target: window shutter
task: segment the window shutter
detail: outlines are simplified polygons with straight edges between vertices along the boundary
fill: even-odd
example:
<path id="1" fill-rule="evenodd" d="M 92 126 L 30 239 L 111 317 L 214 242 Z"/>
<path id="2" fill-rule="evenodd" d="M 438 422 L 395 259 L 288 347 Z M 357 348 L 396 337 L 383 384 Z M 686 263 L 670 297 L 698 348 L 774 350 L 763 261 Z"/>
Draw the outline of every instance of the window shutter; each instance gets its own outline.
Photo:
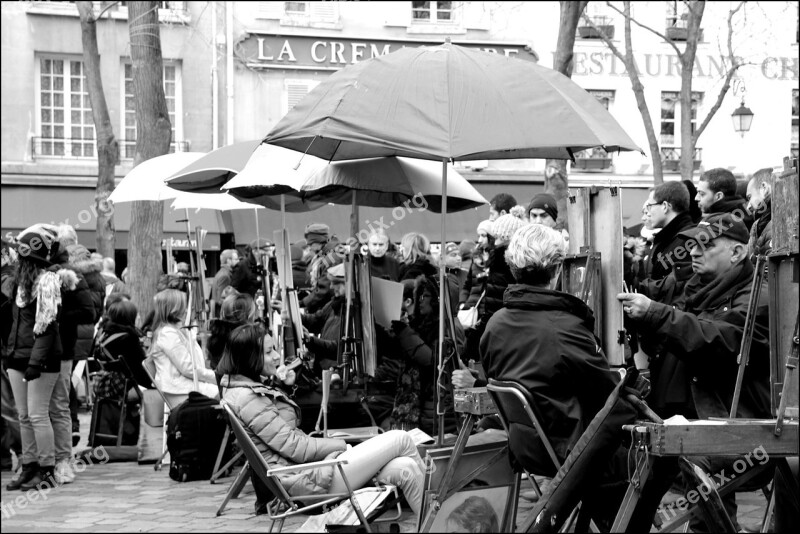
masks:
<path id="1" fill-rule="evenodd" d="M 319 82 L 312 80 L 285 80 L 284 99 L 284 106 L 283 113 L 286 114 L 312 90 Z"/>
<path id="2" fill-rule="evenodd" d="M 258 6 L 256 12 L 256 18 L 263 19 L 280 19 L 284 13 L 284 2 L 270 1 L 257 1 Z"/>
<path id="3" fill-rule="evenodd" d="M 314 1 L 309 3 L 310 7 L 310 17 L 312 21 L 327 22 L 338 22 L 339 16 L 339 7 L 337 2 L 329 1 L 322 2 Z"/>

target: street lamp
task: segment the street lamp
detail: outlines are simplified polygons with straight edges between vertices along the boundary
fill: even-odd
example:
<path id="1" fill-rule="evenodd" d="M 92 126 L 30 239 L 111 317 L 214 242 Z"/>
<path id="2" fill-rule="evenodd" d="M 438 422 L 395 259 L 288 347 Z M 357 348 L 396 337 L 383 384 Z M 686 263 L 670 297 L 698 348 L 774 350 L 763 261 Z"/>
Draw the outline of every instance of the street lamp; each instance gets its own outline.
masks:
<path id="1" fill-rule="evenodd" d="M 733 121 L 734 130 L 743 137 L 750 129 L 754 115 L 752 111 L 744 105 L 744 99 L 743 99 L 740 106 L 733 112 L 731 116 Z"/>
<path id="2" fill-rule="evenodd" d="M 752 111 L 745 106 L 744 97 L 745 99 L 746 89 L 745 84 L 743 79 L 737 78 L 734 83 L 734 87 L 733 91 L 735 96 L 740 93 L 742 98 L 740 106 L 731 114 L 733 122 L 734 130 L 743 137 L 750 129 L 754 115 Z"/>

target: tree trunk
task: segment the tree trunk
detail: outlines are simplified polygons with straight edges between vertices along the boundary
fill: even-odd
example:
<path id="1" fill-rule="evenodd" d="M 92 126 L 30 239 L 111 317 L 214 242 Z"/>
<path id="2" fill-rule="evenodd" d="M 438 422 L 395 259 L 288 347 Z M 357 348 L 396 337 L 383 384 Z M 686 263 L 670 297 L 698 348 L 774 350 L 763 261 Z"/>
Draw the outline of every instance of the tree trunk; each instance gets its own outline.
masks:
<path id="1" fill-rule="evenodd" d="M 168 153 L 171 136 L 171 127 L 163 87 L 163 66 L 158 18 L 158 1 L 134 1 L 128 3 L 128 13 L 137 137 L 134 158 L 134 166 L 154 157 Z M 151 309 L 158 279 L 162 271 L 161 266 L 162 259 L 161 244 L 163 225 L 163 202 L 137 201 L 133 203 L 128 249 L 131 296 L 139 311 L 139 324 Z"/>
<path id="2" fill-rule="evenodd" d="M 699 30 L 703 15 L 705 2 L 699 1 L 693 1 L 688 3 L 687 37 L 685 49 L 680 57 L 681 63 L 681 89 L 680 94 L 681 110 L 680 114 L 681 152 L 679 167 L 682 180 L 692 180 L 694 169 L 693 170 L 694 152 L 696 140 L 692 127 L 692 119 L 691 115 L 693 70 L 699 38 Z"/>
<path id="3" fill-rule="evenodd" d="M 78 1 L 76 3 L 80 18 L 85 78 L 91 103 L 93 120 L 96 132 L 98 161 L 98 177 L 95 196 L 96 220 L 96 250 L 104 256 L 114 258 L 115 248 L 115 231 L 113 217 L 113 206 L 107 200 L 115 186 L 115 167 L 119 158 L 119 148 L 112 126 L 104 93 L 100 69 L 100 57 L 98 49 L 96 24 L 91 1 Z"/>
<path id="4" fill-rule="evenodd" d="M 573 66 L 573 53 L 577 26 L 588 1 L 568 1 L 562 0 L 559 2 L 560 8 L 560 20 L 556 51 L 554 57 L 553 69 L 571 78 Z M 566 160 L 547 159 L 545 167 L 545 190 L 556 198 L 558 210 L 557 228 L 568 228 L 567 215 L 568 178 Z"/>

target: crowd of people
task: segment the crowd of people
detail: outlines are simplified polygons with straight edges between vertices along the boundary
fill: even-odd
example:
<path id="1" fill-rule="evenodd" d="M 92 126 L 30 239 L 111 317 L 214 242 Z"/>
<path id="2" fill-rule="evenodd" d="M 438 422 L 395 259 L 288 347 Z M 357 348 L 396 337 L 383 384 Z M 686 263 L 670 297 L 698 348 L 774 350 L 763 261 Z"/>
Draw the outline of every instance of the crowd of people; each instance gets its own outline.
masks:
<path id="1" fill-rule="evenodd" d="M 443 345 L 454 361 L 445 385 L 460 388 L 486 385 L 473 364 L 480 362 L 487 378 L 516 381 L 528 390 L 539 407 L 547 435 L 562 463 L 619 382 L 594 335 L 594 314 L 583 301 L 558 289 L 570 234 L 560 227 L 557 201 L 551 194 L 538 194 L 524 207 L 506 193 L 492 198 L 488 218 L 477 226 L 474 240 L 443 243 L 435 255 L 425 234 L 407 233 L 395 244 L 383 230 L 373 230 L 358 252 L 374 276 L 403 284 L 402 316 L 388 327 L 375 324 L 378 364 L 366 405 L 371 417 L 385 432 L 352 448 L 340 439 L 311 437 L 303 431 L 300 382 L 313 391 L 325 369 L 342 370 L 339 351 L 346 305 L 345 247 L 323 222 L 308 224 L 302 240 L 291 245 L 291 275 L 303 312 L 294 319 L 279 293 L 273 243 L 263 240 L 220 252 L 220 267 L 211 283 L 209 336 L 200 344 L 196 330 L 185 327 L 188 303 L 185 277 L 164 276 L 148 317 L 140 317 L 110 259 L 91 255 L 68 226 L 37 225 L 22 232 L 14 243 L 3 241 L 3 393 L 5 410 L 11 386 L 21 437 L 2 451 L 14 450 L 22 468 L 7 489 L 31 489 L 46 480 L 69 484 L 76 404 L 69 380 L 75 361 L 86 358 L 99 337 L 117 334 L 113 350 L 124 364 L 109 369 L 97 382 L 118 392 L 127 369 L 140 387 L 156 386 L 176 406 L 194 391 L 225 400 L 247 428 L 268 463 L 286 465 L 340 457 L 349 460 L 345 470 L 355 488 L 373 479 L 399 486 L 415 514 L 422 503 L 424 465 L 407 430 L 418 429 L 435 436 L 441 383 L 438 366 L 440 295 L 450 300 Z M 649 368 L 651 408 L 663 419 L 679 414 L 689 418 L 725 417 L 730 407 L 756 255 L 769 253 L 771 242 L 769 167 L 753 174 L 742 199 L 734 176 L 724 168 L 705 171 L 697 183 L 674 181 L 653 188 L 642 208 L 642 226 L 626 229 L 624 276 L 629 292 L 619 293 L 638 366 Z M 767 291 L 762 291 L 738 412 L 741 417 L 770 418 Z M 281 368 L 276 341 L 262 323 L 273 310 L 302 324 L 305 365 L 296 369 Z M 552 477 L 556 471 L 535 431 L 513 427 L 508 438 L 512 455 L 532 473 Z M 339 492 L 345 483 L 331 466 L 280 478 L 289 495 Z M 679 476 L 675 465 L 662 467 L 634 516 L 631 528 L 647 527 L 661 498 Z M 694 458 L 695 463 L 712 472 L 729 466 L 736 458 Z M 270 497 L 254 475 L 259 514 Z M 154 385 L 141 370 L 141 362 L 150 356 L 155 365 Z M 444 421 L 446 433 L 458 431 L 451 403 Z M 610 473 L 627 476 L 616 454 L 608 459 Z M 605 525 L 613 507 L 596 506 L 597 520 Z M 495 416 L 479 423 L 478 430 L 501 427 Z M 735 495 L 729 493 L 724 502 L 735 519 Z M 439 266 L 445 266 L 447 288 L 439 288 Z M 582 490 L 588 495 L 607 479 L 597 480 Z M 265 288 L 274 299 L 265 303 Z M 603 503 L 617 495 L 609 491 Z"/>

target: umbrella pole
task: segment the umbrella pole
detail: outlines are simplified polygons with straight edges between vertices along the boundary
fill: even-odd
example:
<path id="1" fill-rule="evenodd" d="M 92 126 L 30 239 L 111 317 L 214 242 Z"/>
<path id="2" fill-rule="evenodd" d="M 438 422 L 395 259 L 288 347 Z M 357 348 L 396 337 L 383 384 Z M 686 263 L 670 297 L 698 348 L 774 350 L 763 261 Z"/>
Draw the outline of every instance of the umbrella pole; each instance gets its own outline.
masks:
<path id="1" fill-rule="evenodd" d="M 356 201 L 357 194 L 354 188 L 351 193 L 352 194 L 351 201 L 351 217 L 350 221 L 351 225 L 350 231 L 351 235 L 354 239 L 357 239 L 358 229 L 358 224 L 359 210 Z M 353 240 L 354 245 L 358 242 Z"/>
<path id="2" fill-rule="evenodd" d="M 439 267 L 439 283 L 440 287 L 439 304 L 439 327 L 437 347 L 438 349 L 438 361 L 436 382 L 438 431 L 437 438 L 437 445 L 442 447 L 444 440 L 444 429 L 445 417 L 442 408 L 442 396 L 438 385 L 443 371 L 443 348 L 445 325 L 445 304 L 444 299 L 446 294 L 445 287 L 446 279 L 445 264 L 443 255 L 446 241 L 447 185 L 447 159 L 442 159 L 442 191 L 441 226 L 441 237 Z"/>
<path id="3" fill-rule="evenodd" d="M 282 220 L 282 225 L 283 229 L 286 229 L 286 221 L 285 200 L 285 195 L 281 193 L 280 197 L 280 201 Z"/>

